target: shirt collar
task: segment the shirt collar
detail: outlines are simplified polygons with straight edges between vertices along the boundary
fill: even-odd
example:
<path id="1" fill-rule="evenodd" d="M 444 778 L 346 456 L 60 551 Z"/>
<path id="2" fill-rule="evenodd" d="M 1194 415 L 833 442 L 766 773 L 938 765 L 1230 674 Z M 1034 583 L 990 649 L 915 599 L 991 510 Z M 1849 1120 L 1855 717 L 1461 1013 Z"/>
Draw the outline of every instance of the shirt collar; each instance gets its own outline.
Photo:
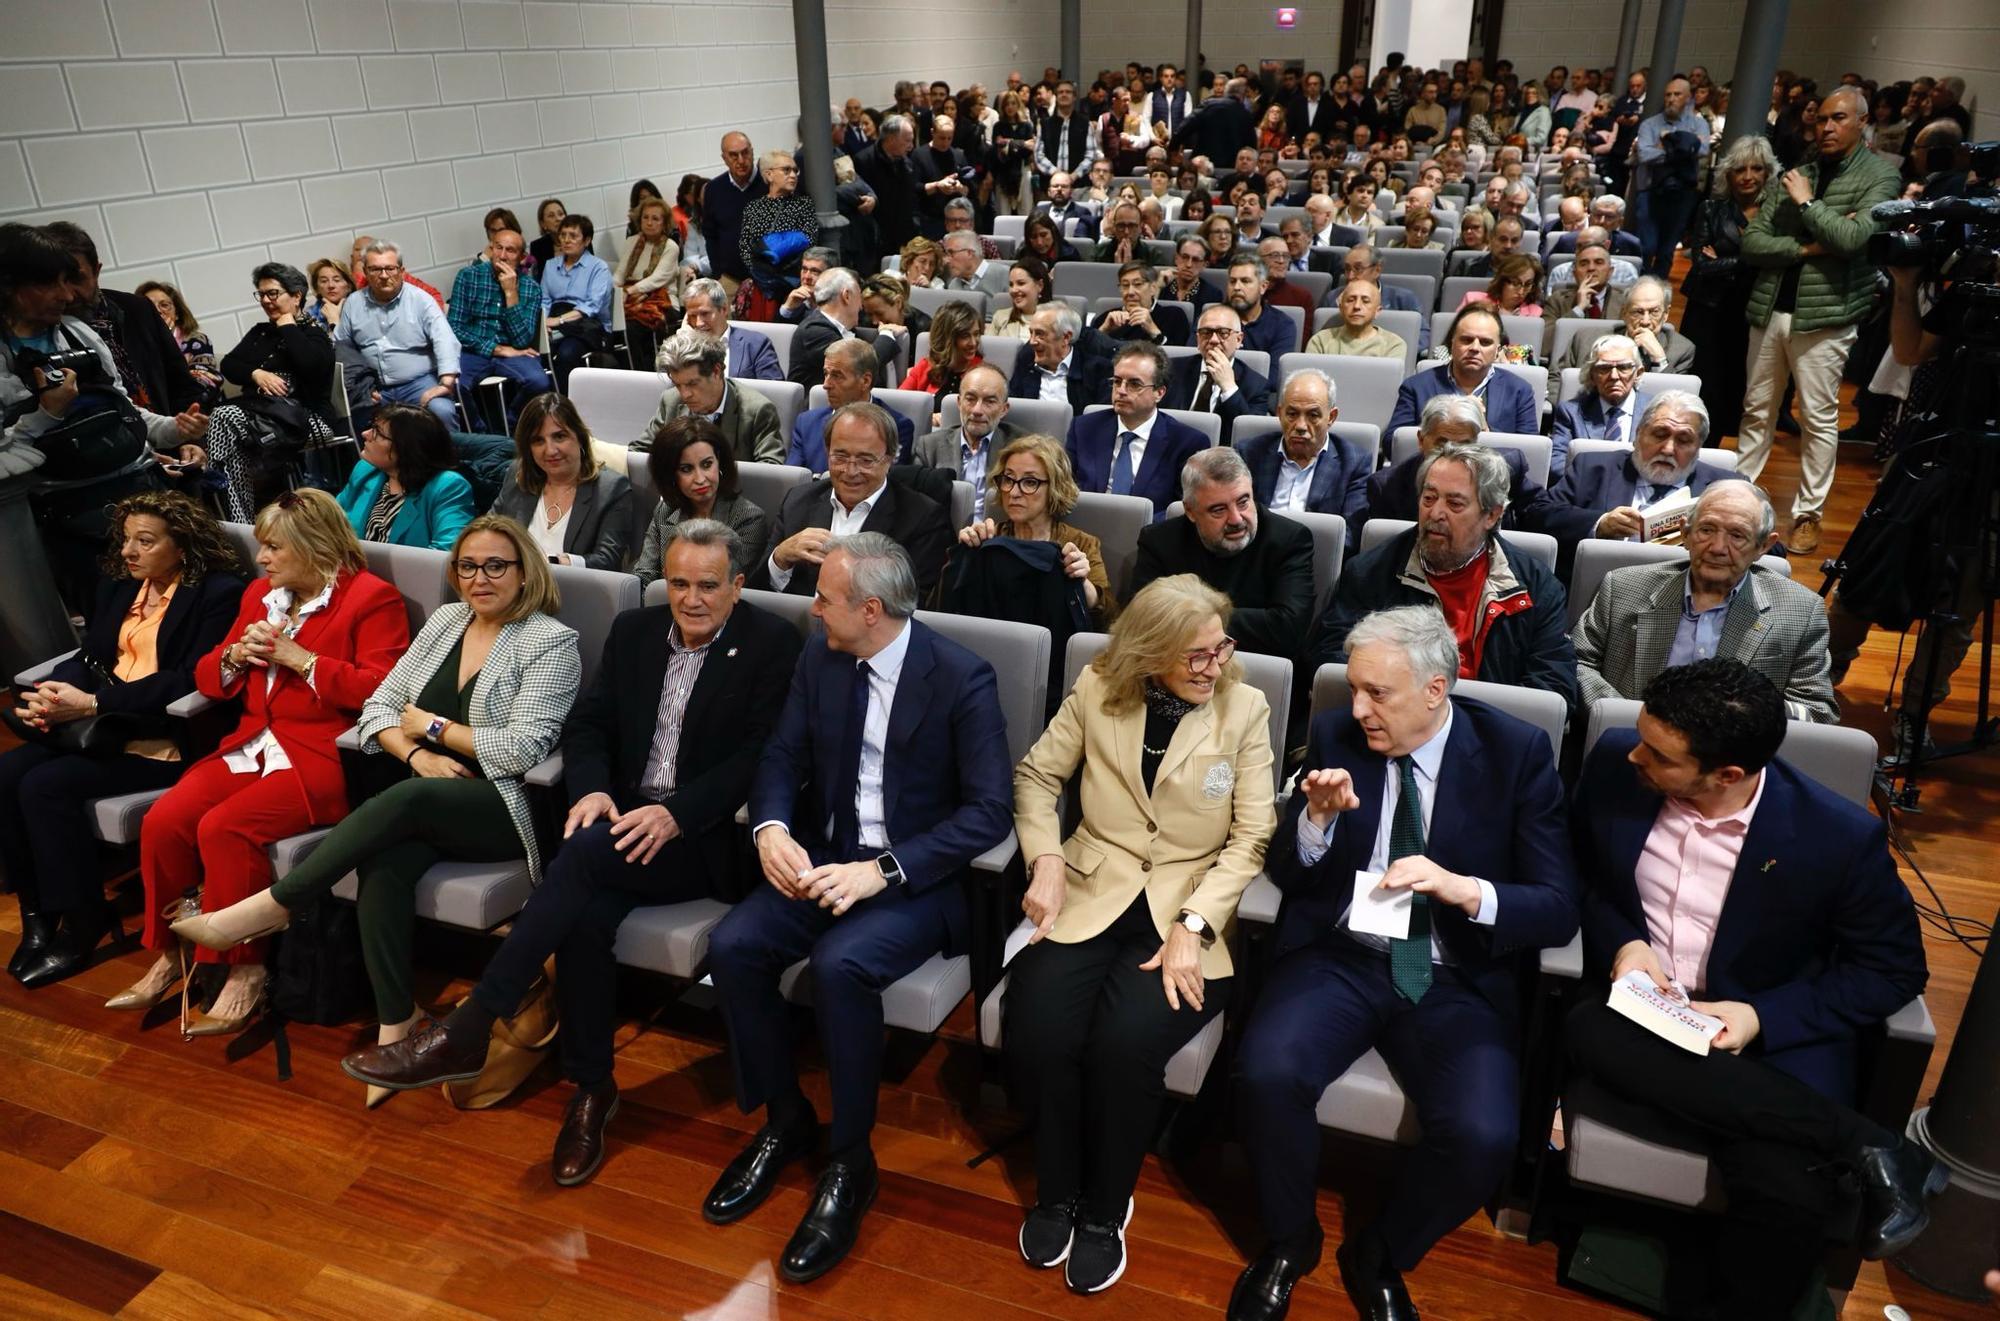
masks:
<path id="1" fill-rule="evenodd" d="M 871 512 L 886 489 L 887 481 L 886 477 L 871 493 L 856 504 L 855 511 L 864 514 Z M 829 483 L 829 498 L 837 514 L 847 514 L 841 503 L 837 489 Z"/>
<path id="2" fill-rule="evenodd" d="M 1142 444 L 1149 439 L 1151 431 L 1160 415 L 1156 408 L 1143 423 L 1127 427 L 1121 419 L 1117 419 L 1114 412 L 1114 418 L 1117 422 L 1118 429 L 1121 434 L 1128 431 L 1135 435 Z"/>
<path id="3" fill-rule="evenodd" d="M 895 638 L 867 660 L 872 675 L 892 684 L 897 683 L 909 649 L 913 621 L 906 620 Z"/>
<path id="4" fill-rule="evenodd" d="M 1710 831 L 1726 830 L 1738 834 L 1746 833 L 1760 803 L 1763 791 L 1768 781 L 1767 772 L 1759 771 L 1757 784 L 1750 798 L 1743 807 L 1734 812 L 1721 817 L 1709 818 L 1702 815 L 1687 800 L 1668 797 L 1663 806 L 1668 810 L 1688 818 L 1698 828 Z"/>
<path id="5" fill-rule="evenodd" d="M 1692 590 L 1692 575 L 1691 570 L 1683 577 L 1683 617 L 1692 620 L 1709 611 L 1698 612 L 1694 609 Z M 1732 604 L 1747 582 L 1750 576 L 1747 571 L 1732 587 L 1721 603 L 1710 610 L 1725 609 Z"/>
<path id="6" fill-rule="evenodd" d="M 677 622 L 670 626 L 669 643 L 671 653 L 682 654 L 704 655 L 721 637 L 729 624 L 726 618 L 722 625 L 712 634 L 707 642 L 699 646 L 691 648 L 685 645 Z"/>
<path id="7" fill-rule="evenodd" d="M 1447 699 L 1445 720 L 1438 730 L 1427 740 L 1410 754 L 1420 776 L 1433 787 L 1437 783 L 1442 761 L 1454 720 L 1454 714 L 1451 702 Z"/>
<path id="8" fill-rule="evenodd" d="M 1281 467 L 1293 469 L 1301 473 L 1311 471 L 1325 453 L 1331 441 L 1331 432 L 1328 439 L 1322 442 L 1320 448 L 1303 464 L 1296 463 L 1284 450 L 1281 438 L 1279 450 L 1281 457 Z"/>
<path id="9" fill-rule="evenodd" d="M 713 413 L 702 415 L 711 422 L 718 422 L 726 411 L 730 398 L 730 387 L 726 378 L 724 391 L 716 409 Z"/>
<path id="10" fill-rule="evenodd" d="M 263 600 L 268 616 L 288 614 L 295 598 L 290 588 L 274 587 L 264 595 Z M 301 623 L 309 616 L 327 606 L 338 580 L 330 578 L 317 595 L 310 599 L 300 608 L 298 618 Z"/>
<path id="11" fill-rule="evenodd" d="M 1056 368 L 1052 369 L 1042 368 L 1038 363 L 1035 368 L 1044 375 L 1057 376 L 1066 376 L 1069 372 L 1073 360 L 1074 348 L 1063 356 L 1063 358 Z"/>

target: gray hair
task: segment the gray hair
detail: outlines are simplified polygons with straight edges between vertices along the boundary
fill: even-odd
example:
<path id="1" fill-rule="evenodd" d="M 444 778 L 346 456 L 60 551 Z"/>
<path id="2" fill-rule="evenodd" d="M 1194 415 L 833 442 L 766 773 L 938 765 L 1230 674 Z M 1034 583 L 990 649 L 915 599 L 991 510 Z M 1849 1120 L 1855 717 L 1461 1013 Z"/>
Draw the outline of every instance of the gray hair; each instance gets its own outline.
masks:
<path id="1" fill-rule="evenodd" d="M 791 161 L 795 161 L 794 153 L 788 150 L 775 149 L 764 152 L 758 159 L 757 168 L 760 175 L 773 168 L 780 159 Z"/>
<path id="2" fill-rule="evenodd" d="M 1036 310 L 1037 316 L 1045 311 L 1051 314 L 1056 324 L 1057 333 L 1072 339 L 1079 334 L 1082 327 L 1082 318 L 1073 306 L 1063 299 L 1057 298 L 1039 304 Z"/>
<path id="3" fill-rule="evenodd" d="M 841 300 L 845 295 L 852 293 L 858 297 L 860 289 L 859 282 L 854 272 L 844 267 L 835 266 L 821 273 L 815 280 L 812 295 L 815 306 L 821 306 Z"/>
<path id="4" fill-rule="evenodd" d="M 913 121 L 909 117 L 899 114 L 891 114 L 883 119 L 878 126 L 878 135 L 884 138 L 914 131 Z"/>
<path id="5" fill-rule="evenodd" d="M 939 240 L 940 246 L 946 249 L 969 247 L 978 250 L 981 246 L 979 236 L 971 231 L 958 230 L 947 233 Z"/>
<path id="6" fill-rule="evenodd" d="M 1630 352 L 1633 360 L 1643 371 L 1644 361 L 1635 341 L 1628 336 L 1617 333 L 1608 333 L 1598 337 L 1590 346 L 1590 361 L 1594 364 L 1606 349 L 1623 349 Z"/>
<path id="7" fill-rule="evenodd" d="M 738 533 L 729 525 L 714 519 L 692 519 L 673 525 L 670 530 L 670 544 L 672 539 L 683 540 L 696 547 L 724 549 L 728 557 L 729 571 L 732 577 L 742 574 L 747 570 L 747 548 Z"/>
<path id="8" fill-rule="evenodd" d="M 885 614 L 895 619 L 909 619 L 918 607 L 918 588 L 909 555 L 905 548 L 886 534 L 875 532 L 862 532 L 832 539 L 825 546 L 825 555 L 843 551 L 850 559 L 850 594 L 846 604 L 857 607 L 872 598 L 880 601 Z M 873 407 L 869 405 L 852 405 L 848 407 Z"/>
<path id="9" fill-rule="evenodd" d="M 669 374 L 690 367 L 698 368 L 702 375 L 710 375 L 722 370 L 727 362 L 727 347 L 724 339 L 684 326 L 660 345 L 657 357 L 658 370 Z"/>
<path id="10" fill-rule="evenodd" d="M 876 351 L 871 345 L 858 338 L 839 340 L 828 346 L 826 356 L 839 358 L 851 369 L 868 375 L 872 379 L 880 374 L 880 359 Z"/>
<path id="11" fill-rule="evenodd" d="M 1865 120 L 1870 112 L 1869 98 L 1860 88 L 1850 85 L 1840 85 L 1827 92 L 1821 100 L 1821 110 L 1823 114 L 1828 103 L 1837 99 L 1851 99 L 1854 103 L 1854 114 Z M 1955 100 L 1962 93 L 1964 84 L 1962 79 L 1946 78 L 1938 86 L 1950 88 L 1953 83 L 1958 84 L 1953 92 Z"/>
<path id="12" fill-rule="evenodd" d="M 704 298 L 727 317 L 729 298 L 723 286 L 718 280 L 706 276 L 687 283 L 683 296 L 683 303 L 687 298 L 700 297 Z"/>
<path id="13" fill-rule="evenodd" d="M 1294 370 L 1286 376 L 1279 392 L 1280 403 L 1295 382 L 1302 379 L 1314 379 L 1322 383 L 1326 390 L 1329 408 L 1337 405 L 1337 386 L 1332 376 L 1321 369 L 1308 367 Z"/>
<path id="14" fill-rule="evenodd" d="M 1441 461 L 1461 463 L 1473 477 L 1477 499 L 1483 512 L 1490 513 L 1504 509 L 1508 502 L 1511 484 L 1511 472 L 1504 458 L 1497 449 L 1483 444 L 1446 443 L 1425 458 L 1418 469 L 1417 486 L 1420 492 L 1432 468 Z"/>
<path id="15" fill-rule="evenodd" d="M 1662 309 L 1670 309 L 1673 297 L 1673 293 L 1669 285 L 1658 277 L 1651 275 L 1643 275 L 1627 290 L 1628 302 L 1632 294 L 1643 288 L 1649 287 L 1660 296 Z"/>
<path id="16" fill-rule="evenodd" d="M 376 240 L 368 244 L 363 253 L 364 261 L 367 256 L 392 254 L 397 256 L 400 264 L 401 255 L 399 247 L 393 242 L 386 240 Z"/>
<path id="17" fill-rule="evenodd" d="M 963 215 L 971 217 L 976 215 L 975 205 L 969 199 L 962 197 L 955 197 L 945 203 L 941 212 L 946 215 Z"/>
<path id="18" fill-rule="evenodd" d="M 1180 475 L 1181 494 L 1184 504 L 1191 506 L 1200 487 L 1209 484 L 1221 485 L 1251 479 L 1247 464 L 1236 450 L 1224 445 L 1197 450 L 1185 463 Z"/>
<path id="19" fill-rule="evenodd" d="M 884 408 L 871 402 L 863 401 L 845 405 L 836 410 L 827 420 L 824 435 L 830 444 L 835 427 L 843 418 L 854 417 L 864 421 L 871 428 L 891 463 L 895 461 L 899 448 L 899 433 L 893 416 Z"/>
<path id="20" fill-rule="evenodd" d="M 1650 423 L 1656 413 L 1663 411 L 1671 411 L 1694 419 L 1698 444 L 1705 444 L 1710 430 L 1710 418 L 1705 405 L 1699 395 L 1685 390 L 1665 390 L 1652 397 L 1640 417 L 1638 426 L 1642 429 Z"/>
<path id="21" fill-rule="evenodd" d="M 1510 199 L 1518 197 L 1524 199 L 1531 199 L 1532 195 L 1531 189 L 1526 182 L 1518 180 L 1504 188 L 1502 196 Z"/>
<path id="22" fill-rule="evenodd" d="M 801 256 L 801 261 L 815 260 L 821 263 L 823 269 L 829 269 L 840 265 L 840 253 L 834 248 L 821 245 L 814 245 L 807 248 Z"/>
<path id="23" fill-rule="evenodd" d="M 1764 168 L 1767 178 L 1775 178 L 1779 171 L 1779 164 L 1768 139 L 1761 134 L 1747 134 L 1735 142 L 1723 155 L 1718 164 L 1719 171 L 1725 178 L 1734 171 L 1748 167 L 1757 166 Z"/>
<path id="24" fill-rule="evenodd" d="M 1478 431 L 1485 431 L 1487 424 L 1483 403 L 1477 396 L 1448 393 L 1434 396 L 1426 402 L 1420 414 L 1419 435 L 1431 431 L 1434 427 L 1449 424 L 1470 424 Z"/>
<path id="25" fill-rule="evenodd" d="M 267 279 L 278 283 L 287 295 L 300 299 L 306 296 L 310 287 L 306 276 L 293 266 L 278 262 L 267 262 L 256 267 L 253 272 L 253 286 Z"/>
<path id="26" fill-rule="evenodd" d="M 1613 193 L 1603 193 L 1592 199 L 1590 205 L 1594 208 L 1601 208 L 1623 215 L 1626 209 L 1626 203 L 1622 197 Z"/>
<path id="27" fill-rule="evenodd" d="M 1369 270 L 1379 270 L 1382 265 L 1382 257 L 1372 244 L 1364 242 L 1351 247 L 1347 255 L 1351 257 L 1359 256 L 1366 261 Z"/>
<path id="28" fill-rule="evenodd" d="M 1457 638 L 1441 610 L 1427 603 L 1379 610 L 1366 615 L 1349 630 L 1344 647 L 1349 656 L 1368 644 L 1387 644 L 1400 650 L 1418 684 L 1427 684 L 1432 678 L 1443 677 L 1448 691 L 1455 686 L 1461 659 Z"/>
<path id="29" fill-rule="evenodd" d="M 1768 494 L 1758 484 L 1739 478 L 1712 483 L 1696 500 L 1695 517 L 1699 518 L 1702 506 L 1715 494 L 1736 495 L 1746 486 L 1759 507 L 1756 536 L 1760 544 L 1767 541 L 1775 529 L 1776 523 L 1775 509 Z"/>

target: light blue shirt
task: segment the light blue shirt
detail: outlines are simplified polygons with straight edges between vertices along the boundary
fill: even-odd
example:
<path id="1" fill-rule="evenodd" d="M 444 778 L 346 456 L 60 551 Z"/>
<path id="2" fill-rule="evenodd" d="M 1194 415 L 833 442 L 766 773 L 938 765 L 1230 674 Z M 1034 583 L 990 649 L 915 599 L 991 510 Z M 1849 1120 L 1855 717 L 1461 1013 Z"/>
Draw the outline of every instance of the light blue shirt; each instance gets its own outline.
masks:
<path id="1" fill-rule="evenodd" d="M 1670 121 L 1663 112 L 1654 114 L 1641 122 L 1636 133 L 1636 159 L 1643 163 L 1659 162 L 1663 155 L 1661 140 L 1665 134 L 1673 132 L 1690 132 L 1700 140 L 1702 153 L 1706 153 L 1710 145 L 1709 123 L 1689 107 L 1679 118 Z"/>
<path id="2" fill-rule="evenodd" d="M 1317 464 L 1326 454 L 1325 444 L 1308 464 L 1301 466 L 1286 456 L 1282 457 L 1270 509 L 1279 512 L 1307 511 L 1311 487 Z"/>
<path id="3" fill-rule="evenodd" d="M 1430 835 L 1438 776 L 1455 716 L 1448 703 L 1445 721 L 1434 735 L 1410 754 L 1413 761 L 1426 840 Z M 1392 827 L 1400 793 L 1399 775 L 1385 774 L 1380 818 L 1366 871 L 1381 873 L 1387 869 Z M 1331 830 L 1323 831 L 1302 811 L 1297 826 L 1297 854 L 1302 865 L 1309 867 L 1318 863 L 1329 847 Z M 1481 925 L 1492 926 L 1497 918 L 1497 892 L 1491 881 L 1474 877 L 1482 895 L 1479 910 L 1472 920 Z M 1387 952 L 1391 944 L 1385 937 L 1349 932 L 1351 939 Z M 1443 948 L 1434 922 L 1432 933 L 1432 962 L 1451 963 Z M 1346 914 L 1344 910 L 1339 925 L 1346 926 Z M 1337 828 L 1342 818 L 1336 817 L 1331 827 Z"/>
<path id="4" fill-rule="evenodd" d="M 1726 614 L 1749 577 L 1746 573 L 1720 603 L 1704 611 L 1696 612 L 1693 604 L 1691 577 L 1685 579 L 1681 613 L 1666 664 L 1671 668 L 1714 657 L 1717 653 Z"/>
<path id="5" fill-rule="evenodd" d="M 595 317 L 608 331 L 611 323 L 610 300 L 613 284 L 608 265 L 587 249 L 572 268 L 560 254 L 538 273 L 541 279 L 543 312 L 546 317 L 556 301 L 568 302 L 577 309 Z"/>
<path id="6" fill-rule="evenodd" d="M 976 521 L 985 518 L 984 507 L 988 486 L 985 476 L 989 463 L 993 436 L 989 433 L 984 443 L 977 452 L 972 449 L 962 425 L 958 432 L 958 444 L 961 462 L 960 471 L 962 478 L 971 484 L 974 492 L 974 504 L 973 519 Z"/>
<path id="7" fill-rule="evenodd" d="M 435 298 L 406 283 L 389 303 L 379 303 L 366 288 L 349 297 L 354 306 L 345 308 L 334 336 L 335 344 L 356 348 L 384 386 L 398 386 L 428 377 L 441 377 L 459 373 L 461 345 Z"/>

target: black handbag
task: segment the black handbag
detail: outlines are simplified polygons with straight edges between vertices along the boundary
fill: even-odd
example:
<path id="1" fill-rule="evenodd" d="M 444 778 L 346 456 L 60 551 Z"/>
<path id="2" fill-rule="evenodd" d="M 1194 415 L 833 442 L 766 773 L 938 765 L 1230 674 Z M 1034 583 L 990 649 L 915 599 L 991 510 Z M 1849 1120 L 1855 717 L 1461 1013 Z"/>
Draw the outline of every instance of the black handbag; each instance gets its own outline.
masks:
<path id="1" fill-rule="evenodd" d="M 20 718 L 11 706 L 0 706 L 0 723 L 22 741 L 56 753 L 103 758 L 121 755 L 128 743 L 137 739 L 167 736 L 171 727 L 166 717 L 130 712 L 103 712 L 43 729 Z M 93 672 L 103 687 L 115 686 L 122 681 L 97 659 L 79 651 L 76 658 Z"/>

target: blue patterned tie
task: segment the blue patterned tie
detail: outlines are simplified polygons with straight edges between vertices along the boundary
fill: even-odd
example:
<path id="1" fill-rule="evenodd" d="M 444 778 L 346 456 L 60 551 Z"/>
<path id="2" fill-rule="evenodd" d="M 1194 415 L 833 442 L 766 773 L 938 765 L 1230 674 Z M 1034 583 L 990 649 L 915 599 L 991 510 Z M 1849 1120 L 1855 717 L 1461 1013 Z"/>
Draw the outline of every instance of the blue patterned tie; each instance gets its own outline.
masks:
<path id="1" fill-rule="evenodd" d="M 1412 1003 L 1419 1003 L 1431 985 L 1431 926 L 1427 895 L 1413 893 L 1409 936 L 1391 941 L 1390 964 L 1392 983 L 1397 992 Z M 1401 858 L 1424 854 L 1425 841 L 1422 810 L 1413 757 L 1405 755 L 1395 759 L 1399 776 L 1399 792 L 1391 829 L 1388 857 L 1390 864 Z"/>
<path id="2" fill-rule="evenodd" d="M 1109 493 L 1120 495 L 1131 494 L 1134 477 L 1132 446 L 1138 439 L 1137 433 L 1130 431 L 1119 432 L 1119 446 L 1112 465 L 1109 487 Z"/>
<path id="3" fill-rule="evenodd" d="M 843 733 L 838 766 L 841 776 L 834 805 L 837 861 L 845 862 L 855 860 L 860 848 L 858 817 L 858 782 L 864 739 L 864 730 L 870 692 L 870 670 L 866 661 L 858 661 L 855 666 L 847 720 Z"/>

